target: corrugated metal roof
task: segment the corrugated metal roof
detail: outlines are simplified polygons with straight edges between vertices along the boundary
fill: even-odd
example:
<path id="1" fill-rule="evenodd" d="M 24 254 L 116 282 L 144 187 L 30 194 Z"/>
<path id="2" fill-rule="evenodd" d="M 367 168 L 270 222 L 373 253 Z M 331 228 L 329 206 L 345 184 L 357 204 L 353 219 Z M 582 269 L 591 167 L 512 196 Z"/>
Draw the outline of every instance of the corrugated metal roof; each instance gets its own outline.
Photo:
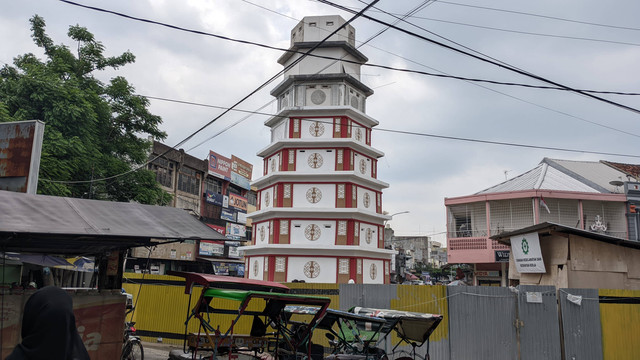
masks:
<path id="1" fill-rule="evenodd" d="M 213 230 L 185 211 L 177 208 L 117 202 L 27 194 L 5 191 L 0 191 L 0 245 L 7 251 L 40 251 L 67 250 L 61 253 L 86 252 L 89 248 L 93 249 L 124 248 L 134 246 L 156 239 L 186 240 L 190 239 L 225 240 L 224 236 Z"/>
<path id="2" fill-rule="evenodd" d="M 537 167 L 509 180 L 479 192 L 476 194 L 482 194 L 541 189 L 546 190 L 569 191 L 573 191 L 595 193 L 601 192 L 566 173 L 548 165 L 544 160 Z"/>
<path id="3" fill-rule="evenodd" d="M 611 181 L 626 181 L 626 174 L 616 169 L 601 162 L 587 161 L 561 160 L 559 159 L 546 159 L 542 161 L 548 162 L 550 166 L 559 167 L 573 177 L 578 179 L 588 184 L 589 182 L 604 189 L 609 192 L 614 193 L 620 193 L 622 189 L 610 184 Z"/>

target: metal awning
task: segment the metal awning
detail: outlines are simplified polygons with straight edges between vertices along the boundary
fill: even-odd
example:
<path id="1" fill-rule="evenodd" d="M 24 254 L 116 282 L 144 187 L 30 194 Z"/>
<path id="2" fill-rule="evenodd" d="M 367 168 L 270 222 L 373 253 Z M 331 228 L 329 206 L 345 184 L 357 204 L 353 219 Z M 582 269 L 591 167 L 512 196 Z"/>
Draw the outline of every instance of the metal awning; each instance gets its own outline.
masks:
<path id="1" fill-rule="evenodd" d="M 98 253 L 111 250 L 142 246 L 154 245 L 160 242 L 191 240 L 225 240 L 224 236 L 204 224 L 184 210 L 176 208 L 128 203 L 27 194 L 0 190 L 0 251 L 76 254 Z"/>

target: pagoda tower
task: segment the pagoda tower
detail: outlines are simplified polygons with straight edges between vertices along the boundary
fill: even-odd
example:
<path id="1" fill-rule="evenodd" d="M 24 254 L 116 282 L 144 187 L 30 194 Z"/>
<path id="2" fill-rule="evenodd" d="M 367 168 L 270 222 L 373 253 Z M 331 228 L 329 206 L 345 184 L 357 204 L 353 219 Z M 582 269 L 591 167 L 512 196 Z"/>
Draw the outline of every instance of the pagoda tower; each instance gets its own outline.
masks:
<path id="1" fill-rule="evenodd" d="M 264 161 L 263 176 L 252 183 L 258 190 L 257 211 L 250 214 L 253 225 L 252 244 L 244 248 L 247 278 L 284 282 L 348 283 L 352 279 L 355 283 L 389 284 L 392 250 L 384 249 L 384 222 L 391 218 L 382 213 L 382 190 L 389 185 L 377 179 L 377 162 L 384 154 L 371 146 L 371 130 L 379 122 L 365 114 L 366 100 L 374 92 L 360 81 L 361 67 L 368 60 L 355 46 L 355 30 L 349 24 L 323 42 L 327 36 L 346 22 L 339 16 L 313 16 L 304 18 L 291 32 L 290 52 L 285 53 L 277 61 L 287 69 L 282 80 L 270 93 L 277 99 L 278 113 L 264 123 L 271 129 L 271 143 L 257 153 Z M 313 53 L 324 57 L 305 56 L 300 62 L 289 68 L 302 54 L 319 44 Z"/>

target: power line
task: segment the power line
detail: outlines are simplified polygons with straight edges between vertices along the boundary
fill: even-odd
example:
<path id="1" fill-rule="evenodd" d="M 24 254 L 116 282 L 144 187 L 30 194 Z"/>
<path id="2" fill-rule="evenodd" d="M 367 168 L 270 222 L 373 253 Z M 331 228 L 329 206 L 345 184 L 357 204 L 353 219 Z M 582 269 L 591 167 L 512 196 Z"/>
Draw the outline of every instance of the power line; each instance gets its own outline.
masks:
<path id="1" fill-rule="evenodd" d="M 438 2 L 452 5 L 476 8 L 501 12 L 512 13 L 522 15 L 556 20 L 565 22 L 569 22 L 602 27 L 636 31 L 640 31 L 640 28 L 629 27 L 595 23 L 591 22 L 582 21 L 550 16 L 517 11 L 502 9 L 472 5 L 439 0 Z"/>
<path id="2" fill-rule="evenodd" d="M 433 73 L 428 72 L 369 63 L 361 64 L 356 61 L 315 54 L 310 54 L 303 51 L 287 49 L 251 41 L 243 40 L 193 29 L 186 28 L 143 18 L 136 17 L 122 13 L 77 3 L 67 0 L 58 0 L 68 4 L 123 17 L 128 19 L 170 28 L 176 30 L 217 38 L 223 40 L 245 44 L 283 52 L 295 53 L 322 59 L 335 60 L 339 60 L 348 63 L 370 67 L 400 72 L 417 74 L 434 77 L 447 78 L 466 81 L 488 83 L 497 85 L 514 86 L 529 88 L 568 91 L 584 93 L 639 96 L 640 93 L 631 92 L 609 91 L 575 89 L 560 85 L 554 86 L 545 86 L 492 80 Z M 400 29 L 393 25 L 382 23 L 396 29 Z"/>
<path id="3" fill-rule="evenodd" d="M 438 41 L 426 37 L 418 34 L 398 27 L 373 17 L 364 14 L 362 17 L 378 23 L 382 24 L 409 35 L 456 52 L 473 58 L 508 70 L 520 74 L 564 89 L 623 109 L 629 111 L 640 114 L 640 110 L 623 104 L 582 91 L 570 87 L 523 70 L 510 66 L 501 64 L 495 61 L 484 58 L 456 48 Z M 318 1 L 348 12 L 353 13 L 353 10 L 350 9 L 327 0 L 318 0 Z"/>
<path id="4" fill-rule="evenodd" d="M 328 40 L 332 36 L 359 17 L 363 15 L 365 11 L 377 3 L 380 0 L 373 0 L 373 1 L 359 12 L 358 12 L 343 24 L 339 26 L 322 40 L 318 42 L 302 55 L 259 86 L 216 117 L 208 122 L 197 130 L 175 145 L 161 154 L 143 164 L 138 167 L 114 176 L 107 177 L 100 179 L 96 179 L 81 181 L 64 181 L 44 180 L 56 183 L 90 183 L 99 181 L 108 180 L 122 176 L 138 170 L 144 167 L 185 143 L 223 116 L 278 78 L 290 69 L 299 63 L 309 54 L 315 50 Z M 111 11 L 105 10 L 71 2 L 67 0 L 59 0 L 63 2 L 78 6 L 105 12 L 112 13 Z"/>

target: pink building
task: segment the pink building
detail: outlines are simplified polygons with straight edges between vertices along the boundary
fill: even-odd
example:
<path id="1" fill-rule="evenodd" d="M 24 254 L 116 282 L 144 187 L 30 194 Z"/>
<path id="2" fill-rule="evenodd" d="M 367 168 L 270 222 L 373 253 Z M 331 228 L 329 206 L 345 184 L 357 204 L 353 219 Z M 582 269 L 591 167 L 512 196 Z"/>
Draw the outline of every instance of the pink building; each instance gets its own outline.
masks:
<path id="1" fill-rule="evenodd" d="M 473 268 L 473 285 L 507 285 L 507 275 L 509 247 L 489 238 L 500 233 L 509 232 L 544 222 L 548 222 L 606 234 L 624 239 L 638 240 L 638 224 L 634 206 L 640 199 L 640 193 L 637 175 L 638 166 L 605 162 L 557 160 L 545 158 L 537 167 L 512 179 L 472 195 L 445 199 L 447 224 L 448 264 L 471 264 Z"/>

